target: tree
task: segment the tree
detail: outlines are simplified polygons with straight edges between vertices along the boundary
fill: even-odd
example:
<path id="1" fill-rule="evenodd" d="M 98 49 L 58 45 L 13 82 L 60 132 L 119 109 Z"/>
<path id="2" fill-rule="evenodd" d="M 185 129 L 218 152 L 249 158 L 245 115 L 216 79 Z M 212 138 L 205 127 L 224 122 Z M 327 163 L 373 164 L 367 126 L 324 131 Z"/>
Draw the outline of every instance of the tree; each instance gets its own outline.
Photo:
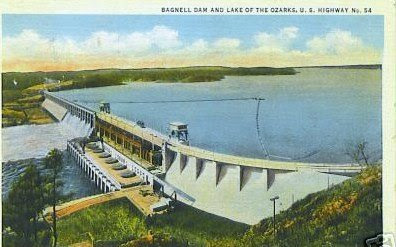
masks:
<path id="1" fill-rule="evenodd" d="M 58 201 L 61 197 L 58 193 L 59 184 L 58 182 L 61 170 L 63 169 L 63 161 L 62 163 L 63 156 L 61 151 L 57 149 L 52 149 L 47 155 L 44 160 L 44 164 L 46 168 L 50 170 L 50 186 L 51 191 L 48 196 L 49 203 L 52 205 L 53 212 L 52 217 L 52 224 L 53 242 L 53 246 L 56 247 L 57 243 L 58 235 L 56 226 L 57 222 L 56 215 L 56 205 Z"/>
<path id="2" fill-rule="evenodd" d="M 45 202 L 41 194 L 43 185 L 41 176 L 35 165 L 30 164 L 22 175 L 13 183 L 7 199 L 3 208 L 4 225 L 9 227 L 19 236 L 21 236 L 22 246 L 32 246 L 35 242 L 37 244 L 38 223 L 38 219 L 45 206 Z M 34 241 L 32 239 L 32 234 L 34 237 Z"/>
<path id="3" fill-rule="evenodd" d="M 365 141 L 362 141 L 355 144 L 350 144 L 348 148 L 346 153 L 352 160 L 360 165 L 364 165 L 368 166 L 369 164 L 369 158 L 370 158 L 367 153 L 367 144 L 369 144 Z"/>

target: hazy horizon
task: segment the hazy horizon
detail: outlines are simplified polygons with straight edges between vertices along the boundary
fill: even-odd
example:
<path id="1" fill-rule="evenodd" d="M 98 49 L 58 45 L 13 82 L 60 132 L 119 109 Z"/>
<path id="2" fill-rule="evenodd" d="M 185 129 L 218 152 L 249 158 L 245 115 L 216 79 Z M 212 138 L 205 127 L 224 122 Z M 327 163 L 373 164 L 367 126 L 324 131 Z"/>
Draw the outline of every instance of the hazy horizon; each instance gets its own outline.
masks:
<path id="1" fill-rule="evenodd" d="M 7 14 L 3 16 L 3 72 L 55 71 L 67 71 L 90 70 L 111 68 L 124 69 L 189 67 L 196 66 L 253 67 L 286 67 L 333 66 L 371 64 L 381 64 L 383 45 L 383 16 L 210 16 L 100 15 L 19 15 Z"/>
<path id="2" fill-rule="evenodd" d="M 72 72 L 89 71 L 110 70 L 133 70 L 166 69 L 174 69 L 189 68 L 210 67 L 214 67 L 235 68 L 261 68 L 257 66 L 255 67 L 242 67 L 244 66 L 235 67 L 216 65 L 209 66 L 203 65 L 196 65 L 198 66 L 194 66 L 172 67 L 163 67 L 141 68 L 103 68 L 93 69 L 71 70 L 64 70 L 44 71 L 40 70 L 34 71 L 4 71 L 1 73 L 32 73 L 41 72 L 45 73 L 58 72 Z M 279 69 L 284 68 L 313 68 L 318 67 L 316 68 L 327 67 L 353 67 L 358 66 L 356 67 L 363 66 L 382 66 L 382 63 L 374 64 L 352 64 L 330 65 L 309 65 L 303 66 L 285 67 L 267 67 L 269 68 L 275 68 Z M 266 67 L 268 66 L 260 66 L 262 67 Z"/>

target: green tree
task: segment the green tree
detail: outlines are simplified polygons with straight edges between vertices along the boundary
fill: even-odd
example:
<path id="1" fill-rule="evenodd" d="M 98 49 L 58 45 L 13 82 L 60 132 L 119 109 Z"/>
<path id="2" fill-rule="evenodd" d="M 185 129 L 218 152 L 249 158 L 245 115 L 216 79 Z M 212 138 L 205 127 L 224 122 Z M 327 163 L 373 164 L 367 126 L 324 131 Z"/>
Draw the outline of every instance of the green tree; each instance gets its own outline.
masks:
<path id="1" fill-rule="evenodd" d="M 53 242 L 53 246 L 56 247 L 57 243 L 58 235 L 56 226 L 57 222 L 56 215 L 56 204 L 61 198 L 60 194 L 58 190 L 60 186 L 59 182 L 58 182 L 61 170 L 63 169 L 63 161 L 62 163 L 63 156 L 61 151 L 57 149 L 52 149 L 47 155 L 44 160 L 44 164 L 46 168 L 50 170 L 50 176 L 49 174 L 50 181 L 49 185 L 50 187 L 50 191 L 48 194 L 48 200 L 51 205 L 53 210 L 52 217 L 52 224 Z"/>
<path id="2" fill-rule="evenodd" d="M 23 246 L 32 246 L 38 242 L 37 234 L 38 232 L 38 219 L 45 206 L 45 202 L 42 196 L 42 189 L 43 185 L 41 176 L 35 165 L 30 164 L 22 175 L 13 183 L 7 199 L 3 206 L 3 215 L 4 225 L 10 227 L 17 235 L 21 237 L 20 241 Z M 32 234 L 34 238 L 32 240 Z"/>

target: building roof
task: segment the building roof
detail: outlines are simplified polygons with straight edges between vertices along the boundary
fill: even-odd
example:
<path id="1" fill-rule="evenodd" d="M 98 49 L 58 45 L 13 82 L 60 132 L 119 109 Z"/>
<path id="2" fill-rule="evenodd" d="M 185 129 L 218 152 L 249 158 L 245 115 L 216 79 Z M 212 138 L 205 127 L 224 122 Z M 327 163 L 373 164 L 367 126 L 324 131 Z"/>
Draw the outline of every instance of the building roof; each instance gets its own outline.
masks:
<path id="1" fill-rule="evenodd" d="M 187 125 L 187 124 L 180 122 L 171 122 L 170 125 L 178 126 L 183 125 Z"/>

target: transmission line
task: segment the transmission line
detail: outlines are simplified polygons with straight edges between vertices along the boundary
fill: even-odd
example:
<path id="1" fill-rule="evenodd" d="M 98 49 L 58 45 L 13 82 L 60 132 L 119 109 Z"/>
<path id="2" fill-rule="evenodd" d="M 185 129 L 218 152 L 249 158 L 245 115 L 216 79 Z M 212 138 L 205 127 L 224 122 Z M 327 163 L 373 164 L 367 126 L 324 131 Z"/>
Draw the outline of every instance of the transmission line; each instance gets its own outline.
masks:
<path id="1" fill-rule="evenodd" d="M 256 117 L 256 126 L 257 136 L 261 147 L 266 157 L 270 158 L 271 157 L 286 160 L 295 160 L 297 161 L 305 159 L 310 157 L 320 152 L 320 150 L 317 150 L 313 151 L 306 155 L 304 155 L 300 157 L 296 157 L 294 158 L 281 156 L 270 154 L 268 149 L 266 146 L 265 142 L 262 137 L 261 132 L 259 121 L 260 117 L 259 118 L 260 110 L 260 103 L 262 99 L 260 98 L 254 98 L 257 100 Z"/>
<path id="2" fill-rule="evenodd" d="M 256 100 L 259 98 L 253 97 L 246 97 L 242 98 L 233 98 L 213 99 L 198 99 L 178 100 L 166 100 L 146 101 L 113 101 L 109 103 L 128 104 L 148 104 L 167 103 L 180 103 L 199 102 L 210 102 L 229 101 L 239 101 L 252 100 Z M 79 102 L 86 103 L 97 103 L 99 102 L 93 101 L 81 101 Z"/>
<path id="3" fill-rule="evenodd" d="M 259 116 L 260 104 L 261 100 L 259 97 L 257 100 L 256 117 L 256 126 L 257 136 L 260 143 L 261 147 L 265 154 L 265 157 L 269 157 L 270 156 L 269 153 L 268 149 L 267 149 L 261 136 L 261 133 L 259 123 Z"/>

